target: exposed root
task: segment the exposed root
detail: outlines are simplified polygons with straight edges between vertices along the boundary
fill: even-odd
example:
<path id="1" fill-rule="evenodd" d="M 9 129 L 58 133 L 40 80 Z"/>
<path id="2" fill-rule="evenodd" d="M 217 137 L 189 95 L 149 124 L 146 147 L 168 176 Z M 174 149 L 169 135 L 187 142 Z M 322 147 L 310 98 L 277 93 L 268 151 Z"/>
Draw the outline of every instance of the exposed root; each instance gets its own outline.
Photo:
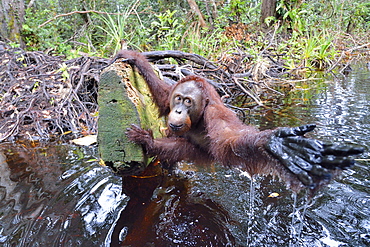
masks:
<path id="1" fill-rule="evenodd" d="M 0 106 L 0 141 L 12 140 L 16 137 L 38 140 L 48 140 L 58 137 L 74 138 L 77 134 L 86 133 L 97 133 L 96 116 L 98 106 L 96 100 L 100 69 L 108 65 L 109 61 L 105 59 L 86 57 L 64 61 L 62 57 L 50 56 L 40 52 L 25 52 L 19 49 L 15 50 L 8 49 L 0 52 L 0 79 L 1 83 L 0 94 L 1 99 Z"/>
<path id="2" fill-rule="evenodd" d="M 20 49 L 13 49 L 1 43 L 0 52 L 0 141 L 22 138 L 34 140 L 71 139 L 85 134 L 97 134 L 97 118 L 98 112 L 97 95 L 100 72 L 113 62 L 107 59 L 83 56 L 75 59 L 67 60 L 61 56 L 52 56 L 39 52 L 27 52 Z M 260 59 L 255 60 L 241 51 L 233 54 L 223 54 L 218 61 L 212 62 L 198 55 L 179 51 L 156 51 L 144 53 L 150 61 L 156 63 L 164 76 L 166 82 L 173 83 L 185 76 L 195 74 L 205 77 L 209 82 L 217 88 L 225 103 L 240 114 L 245 116 L 246 107 L 261 106 L 265 104 L 264 98 L 279 98 L 294 87 L 294 82 L 303 78 L 296 76 L 294 70 L 287 70 L 278 55 L 276 58 L 265 49 L 263 53 L 259 54 Z M 238 107 L 231 105 L 238 101 Z M 279 88 L 283 88 L 284 93 L 280 92 Z M 178 64 L 167 64 L 174 61 Z M 337 65 L 341 59 L 344 55 L 339 58 Z"/>

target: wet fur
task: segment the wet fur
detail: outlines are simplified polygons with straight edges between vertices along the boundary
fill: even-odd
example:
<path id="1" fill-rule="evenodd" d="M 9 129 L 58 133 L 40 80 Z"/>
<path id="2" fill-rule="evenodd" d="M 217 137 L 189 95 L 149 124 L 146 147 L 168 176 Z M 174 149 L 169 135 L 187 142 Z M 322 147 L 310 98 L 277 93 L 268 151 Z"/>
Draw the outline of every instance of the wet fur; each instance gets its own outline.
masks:
<path id="1" fill-rule="evenodd" d="M 149 155 L 156 156 L 163 161 L 167 161 L 171 163 L 183 160 L 204 163 L 219 162 L 224 165 L 231 167 L 237 167 L 247 172 L 251 175 L 258 174 L 269 174 L 276 175 L 285 181 L 290 188 L 297 190 L 302 187 L 302 183 L 277 160 L 266 151 L 265 146 L 273 130 L 259 131 L 254 127 L 245 124 L 237 117 L 235 113 L 228 108 L 224 106 L 220 97 L 214 87 L 207 82 L 204 78 L 197 76 L 188 76 L 181 80 L 176 84 L 171 86 L 159 79 L 155 74 L 151 66 L 143 55 L 135 51 L 121 50 L 114 59 L 125 58 L 127 62 L 136 67 L 140 72 L 146 81 L 152 94 L 154 102 L 158 105 L 161 117 L 169 114 L 170 110 L 170 96 L 177 86 L 183 83 L 191 81 L 203 92 L 202 104 L 205 106 L 199 116 L 200 120 L 196 123 L 192 123 L 190 130 L 182 136 L 176 136 L 171 133 L 167 137 L 163 138 L 153 139 L 151 132 L 134 127 L 127 132 L 128 137 L 133 141 L 142 145 Z"/>

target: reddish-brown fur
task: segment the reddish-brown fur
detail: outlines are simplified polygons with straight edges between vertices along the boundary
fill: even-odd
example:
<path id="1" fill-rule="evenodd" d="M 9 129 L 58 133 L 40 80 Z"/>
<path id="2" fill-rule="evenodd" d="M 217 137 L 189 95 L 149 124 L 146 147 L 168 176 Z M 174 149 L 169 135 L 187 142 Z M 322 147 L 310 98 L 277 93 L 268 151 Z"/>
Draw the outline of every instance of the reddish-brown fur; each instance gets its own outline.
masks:
<path id="1" fill-rule="evenodd" d="M 265 145 L 273 130 L 260 131 L 252 126 L 246 125 L 238 118 L 234 112 L 224 106 L 220 97 L 212 85 L 209 84 L 204 78 L 197 76 L 190 76 L 186 77 L 173 86 L 168 85 L 156 76 L 152 68 L 143 55 L 134 51 L 122 50 L 116 56 L 116 58 L 126 58 L 129 63 L 137 67 L 149 86 L 152 94 L 154 102 L 158 105 L 161 115 L 167 115 L 171 112 L 170 105 L 170 97 L 180 84 L 190 82 L 195 84 L 202 92 L 201 102 L 204 106 L 198 117 L 199 121 L 191 123 L 191 129 L 180 137 L 170 133 L 168 137 L 163 138 L 153 139 L 151 133 L 135 126 L 127 132 L 130 139 L 135 142 L 143 145 L 149 155 L 156 155 L 163 161 L 175 162 L 183 160 L 206 163 L 213 162 L 219 162 L 227 166 L 240 168 L 252 175 L 257 174 L 270 174 L 277 175 L 281 178 L 286 181 L 289 186 L 294 189 L 301 187 L 301 183 L 294 175 L 287 171 L 283 165 L 266 151 Z"/>

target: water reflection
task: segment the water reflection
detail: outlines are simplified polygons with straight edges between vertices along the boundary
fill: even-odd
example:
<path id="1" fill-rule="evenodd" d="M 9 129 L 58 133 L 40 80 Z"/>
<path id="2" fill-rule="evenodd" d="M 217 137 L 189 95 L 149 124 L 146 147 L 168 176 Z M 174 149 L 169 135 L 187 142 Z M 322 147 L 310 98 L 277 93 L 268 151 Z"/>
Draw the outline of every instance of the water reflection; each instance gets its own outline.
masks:
<path id="1" fill-rule="evenodd" d="M 23 145 L 0 144 L 0 244 L 7 246 L 239 246 L 370 246 L 370 171 L 369 167 L 370 127 L 369 115 L 370 97 L 370 72 L 360 67 L 344 78 L 337 78 L 326 82 L 301 84 L 301 89 L 293 92 L 278 109 L 261 114 L 261 108 L 251 112 L 250 122 L 259 126 L 263 129 L 278 126 L 294 126 L 306 123 L 317 123 L 319 128 L 310 136 L 325 141 L 358 143 L 366 148 L 357 165 L 345 172 L 317 194 L 304 214 L 306 203 L 304 193 L 294 197 L 283 183 L 270 177 L 255 177 L 253 182 L 241 172 L 216 165 L 205 167 L 182 163 L 171 175 L 154 165 L 140 177 L 117 177 L 107 167 L 102 167 L 95 161 L 90 162 L 97 150 L 60 145 L 31 147 Z M 273 192 L 277 197 L 269 197 Z"/>
<path id="2" fill-rule="evenodd" d="M 72 148 L 66 146 L 30 147 L 24 145 L 2 144 L 0 148 L 0 173 L 1 179 L 0 193 L 1 231 L 0 242 L 5 246 L 100 246 L 111 232 L 112 227 L 117 219 L 117 216 L 127 203 L 127 197 L 121 193 L 121 179 L 112 175 L 111 171 L 94 163 L 85 162 L 92 157 L 93 150 Z"/>
<path id="3" fill-rule="evenodd" d="M 356 166 L 351 169 L 344 172 L 342 178 L 338 179 L 329 185 L 326 192 L 320 195 L 321 197 L 313 206 L 308 216 L 309 217 L 319 222 L 326 231 L 326 236 L 323 241 L 329 237 L 337 242 L 337 246 L 342 243 L 349 246 L 366 246 L 370 245 L 370 229 L 369 225 L 370 219 L 370 176 L 369 161 L 360 160 Z M 324 94 L 319 97 L 311 111 L 321 126 L 316 133 L 317 138 L 325 140 L 330 140 L 339 143 L 343 142 L 358 143 L 366 148 L 366 151 L 361 158 L 366 159 L 370 159 L 370 119 L 369 115 L 370 105 L 370 72 L 363 66 L 358 66 L 355 73 L 350 73 L 347 77 L 334 80 L 328 87 Z"/>
<path id="4" fill-rule="evenodd" d="M 119 221 L 116 226 L 115 233 L 112 237 L 112 246 L 235 246 L 235 240 L 231 231 L 228 226 L 231 221 L 229 214 L 218 204 L 206 197 L 204 199 L 200 193 L 192 193 L 190 182 L 195 174 L 189 171 L 185 172 L 178 170 L 181 174 L 171 175 L 157 166 L 151 166 L 148 172 L 139 177 L 124 177 L 123 182 L 124 191 L 131 199 L 126 208 L 122 213 Z"/>
<path id="5" fill-rule="evenodd" d="M 287 99 L 283 107 L 276 112 L 280 114 L 263 116 L 255 115 L 253 119 L 264 128 L 270 128 L 271 124 L 276 126 L 287 125 L 297 125 L 312 122 L 318 125 L 317 129 L 311 136 L 320 140 L 338 143 L 357 143 L 365 148 L 365 152 L 354 167 L 346 171 L 326 188 L 317 195 L 305 216 L 305 224 L 300 244 L 307 246 L 370 246 L 370 230 L 369 226 L 370 216 L 370 171 L 369 166 L 370 148 L 370 73 L 364 64 L 358 64 L 352 73 L 342 77 L 340 76 L 314 85 L 310 84 L 303 84 L 302 89 L 296 91 Z M 276 115 L 285 117 L 279 119 Z"/>

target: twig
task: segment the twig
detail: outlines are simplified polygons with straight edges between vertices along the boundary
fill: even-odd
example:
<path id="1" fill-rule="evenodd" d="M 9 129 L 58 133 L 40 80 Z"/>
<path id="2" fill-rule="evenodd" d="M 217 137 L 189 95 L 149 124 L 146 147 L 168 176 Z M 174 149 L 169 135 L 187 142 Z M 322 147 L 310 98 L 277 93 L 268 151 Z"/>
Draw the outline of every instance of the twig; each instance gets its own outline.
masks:
<path id="1" fill-rule="evenodd" d="M 363 48 L 368 46 L 369 47 L 370 47 L 370 43 L 369 43 L 362 45 L 348 49 L 349 50 L 342 51 L 341 55 L 334 65 L 333 65 L 326 71 L 328 72 L 332 71 L 339 63 L 343 58 L 346 54 L 347 53 L 351 53 L 355 50 Z"/>
<path id="2" fill-rule="evenodd" d="M 258 105 L 263 106 L 264 106 L 263 103 L 252 94 L 247 90 L 238 82 L 237 78 L 233 78 L 236 85 L 238 85 L 243 91 L 245 93 L 253 99 Z"/>
<path id="3" fill-rule="evenodd" d="M 205 71 L 205 69 L 209 70 L 213 72 L 217 72 L 222 75 L 228 80 L 232 81 L 232 78 L 230 74 L 224 70 L 219 66 L 216 66 L 216 65 L 205 58 L 197 54 L 189 53 L 184 52 L 176 50 L 166 50 L 164 51 L 159 51 L 143 52 L 142 54 L 147 57 L 149 61 L 150 61 L 167 58 L 181 59 L 190 61 L 203 67 L 203 71 Z"/>
<path id="4" fill-rule="evenodd" d="M 279 23 L 281 22 L 277 22 L 277 24 L 275 26 L 274 31 L 269 43 L 259 54 L 259 56 L 263 56 L 262 55 L 269 47 L 271 47 L 272 44 L 275 37 L 277 31 L 279 27 Z"/>
<path id="5" fill-rule="evenodd" d="M 12 128 L 7 133 L 0 137 L 0 142 L 1 142 L 11 136 L 15 130 L 18 126 L 22 117 L 23 117 L 25 113 L 29 111 L 33 105 L 34 101 L 35 103 L 36 98 L 33 98 L 30 102 L 28 107 L 24 110 L 18 113 L 17 119 Z"/>

